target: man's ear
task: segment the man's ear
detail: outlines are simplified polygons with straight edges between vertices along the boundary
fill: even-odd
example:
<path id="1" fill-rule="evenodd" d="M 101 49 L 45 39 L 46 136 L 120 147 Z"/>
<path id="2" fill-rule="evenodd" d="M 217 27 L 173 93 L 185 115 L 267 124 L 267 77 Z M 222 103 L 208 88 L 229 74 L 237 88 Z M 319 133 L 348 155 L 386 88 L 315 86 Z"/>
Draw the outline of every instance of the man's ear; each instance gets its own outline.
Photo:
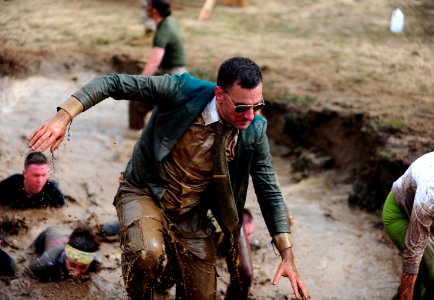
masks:
<path id="1" fill-rule="evenodd" d="M 224 100 L 222 100 L 223 89 L 222 91 L 221 87 L 217 86 L 215 86 L 214 90 L 217 102 L 221 102 L 220 103 Z"/>

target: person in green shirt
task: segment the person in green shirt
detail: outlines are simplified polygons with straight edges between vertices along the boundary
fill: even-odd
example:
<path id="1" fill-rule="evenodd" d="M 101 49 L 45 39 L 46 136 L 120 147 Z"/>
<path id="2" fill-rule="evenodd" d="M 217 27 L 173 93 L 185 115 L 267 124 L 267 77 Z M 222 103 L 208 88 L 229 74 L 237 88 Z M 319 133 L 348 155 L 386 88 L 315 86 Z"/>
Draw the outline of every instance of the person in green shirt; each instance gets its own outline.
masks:
<path id="1" fill-rule="evenodd" d="M 175 21 L 171 17 L 171 8 L 169 0 L 147 0 L 146 12 L 149 18 L 153 20 L 157 26 L 154 36 L 151 53 L 141 74 L 147 76 L 169 74 L 180 74 L 187 72 L 186 63 L 184 52 L 184 48 L 181 33 Z M 129 128 L 134 129 L 142 129 L 144 126 L 144 120 L 146 116 L 155 106 L 134 102 L 129 102 Z"/>

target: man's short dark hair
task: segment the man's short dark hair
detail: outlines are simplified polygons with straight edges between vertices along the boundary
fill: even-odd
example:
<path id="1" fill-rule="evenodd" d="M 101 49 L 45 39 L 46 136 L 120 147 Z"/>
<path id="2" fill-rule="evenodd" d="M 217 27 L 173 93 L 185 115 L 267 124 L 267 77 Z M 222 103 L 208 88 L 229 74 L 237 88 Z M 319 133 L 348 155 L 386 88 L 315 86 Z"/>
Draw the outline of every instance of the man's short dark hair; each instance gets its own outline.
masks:
<path id="1" fill-rule="evenodd" d="M 170 0 L 151 0 L 152 7 L 156 9 L 159 12 L 160 16 L 164 18 L 170 16 L 171 14 Z"/>
<path id="2" fill-rule="evenodd" d="M 37 151 L 32 151 L 34 152 L 30 152 L 26 157 L 24 165 L 25 169 L 27 169 L 30 165 L 35 164 L 39 165 L 48 164 L 48 161 L 46 156 L 42 153 Z"/>
<path id="3" fill-rule="evenodd" d="M 217 81 L 217 85 L 221 87 L 223 90 L 227 90 L 235 84 L 239 84 L 243 88 L 248 89 L 252 89 L 258 86 L 262 81 L 262 74 L 260 69 L 258 65 L 252 60 L 248 58 L 244 57 L 233 57 L 223 62 L 220 67 L 218 72 Z"/>
<path id="4" fill-rule="evenodd" d="M 100 246 L 100 241 L 98 237 L 94 234 L 92 229 L 88 225 L 82 224 L 73 230 L 69 238 L 68 244 L 74 248 L 86 252 L 97 252 Z"/>

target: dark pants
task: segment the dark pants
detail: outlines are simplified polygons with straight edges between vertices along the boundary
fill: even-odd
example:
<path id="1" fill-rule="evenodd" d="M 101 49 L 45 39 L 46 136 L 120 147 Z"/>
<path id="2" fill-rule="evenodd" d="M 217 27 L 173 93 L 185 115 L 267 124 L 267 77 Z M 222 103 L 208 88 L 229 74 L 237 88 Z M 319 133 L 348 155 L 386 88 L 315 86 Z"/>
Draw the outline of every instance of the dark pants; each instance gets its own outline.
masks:
<path id="1" fill-rule="evenodd" d="M 164 290 L 176 283 L 176 289 L 177 299 L 196 299 L 201 300 L 216 299 L 216 275 L 214 249 L 211 236 L 195 235 L 186 236 L 182 231 L 188 227 L 187 223 L 176 224 L 164 214 L 161 208 L 149 194 L 147 190 L 135 188 L 121 178 L 118 192 L 115 198 L 115 204 L 120 224 L 121 247 L 123 251 L 122 258 L 122 269 L 124 281 L 130 299 L 152 299 L 155 291 Z"/>

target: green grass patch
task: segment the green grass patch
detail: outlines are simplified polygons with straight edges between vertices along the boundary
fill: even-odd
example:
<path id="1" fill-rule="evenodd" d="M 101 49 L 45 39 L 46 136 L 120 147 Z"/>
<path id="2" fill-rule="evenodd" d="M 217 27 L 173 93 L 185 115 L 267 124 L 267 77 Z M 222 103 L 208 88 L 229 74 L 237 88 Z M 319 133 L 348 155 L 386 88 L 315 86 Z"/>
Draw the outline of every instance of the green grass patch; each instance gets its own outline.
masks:
<path id="1" fill-rule="evenodd" d="M 110 42 L 108 38 L 106 37 L 98 37 L 95 41 L 96 44 L 99 45 L 108 45 Z"/>
<path id="2" fill-rule="evenodd" d="M 402 120 L 396 117 L 383 117 L 385 118 L 380 118 L 372 120 L 371 122 L 371 126 L 375 129 L 379 131 L 383 131 L 392 133 L 401 132 L 399 133 L 404 133 L 408 132 L 409 128 L 409 126 Z"/>

